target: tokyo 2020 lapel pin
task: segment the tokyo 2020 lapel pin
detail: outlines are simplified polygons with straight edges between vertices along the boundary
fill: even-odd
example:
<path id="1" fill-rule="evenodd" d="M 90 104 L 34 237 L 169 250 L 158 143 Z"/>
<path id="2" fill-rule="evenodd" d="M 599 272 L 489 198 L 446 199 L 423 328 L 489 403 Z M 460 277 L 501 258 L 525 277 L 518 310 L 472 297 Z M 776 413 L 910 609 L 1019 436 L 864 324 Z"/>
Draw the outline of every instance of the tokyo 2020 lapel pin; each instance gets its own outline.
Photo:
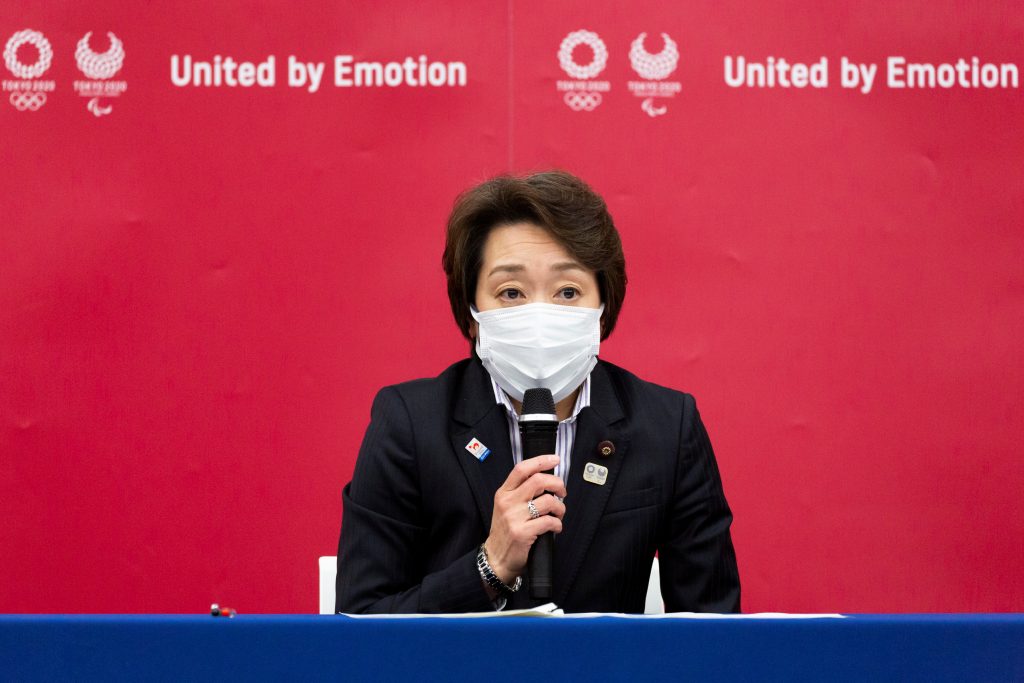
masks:
<path id="1" fill-rule="evenodd" d="M 608 469 L 607 467 L 590 462 L 588 462 L 585 467 L 583 477 L 585 481 L 598 485 L 603 485 L 606 483 L 608 475 Z"/>

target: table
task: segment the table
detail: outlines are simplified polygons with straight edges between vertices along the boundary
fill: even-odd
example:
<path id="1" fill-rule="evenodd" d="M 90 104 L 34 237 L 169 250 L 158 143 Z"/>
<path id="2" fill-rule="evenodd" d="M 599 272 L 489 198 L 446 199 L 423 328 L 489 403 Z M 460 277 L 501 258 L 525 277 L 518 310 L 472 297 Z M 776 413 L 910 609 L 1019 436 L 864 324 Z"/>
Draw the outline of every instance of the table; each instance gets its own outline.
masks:
<path id="1" fill-rule="evenodd" d="M 724 681 L 1024 681 L 1024 615 L 951 615 L 865 615 L 816 619 L 679 619 L 595 617 L 543 618 L 515 617 L 480 619 L 457 618 L 355 619 L 342 616 L 241 616 L 231 619 L 206 616 L 140 615 L 0 615 L 0 680 L 100 679 L 104 680 L 291 679 L 515 681 L 521 683 L 543 680 Z"/>

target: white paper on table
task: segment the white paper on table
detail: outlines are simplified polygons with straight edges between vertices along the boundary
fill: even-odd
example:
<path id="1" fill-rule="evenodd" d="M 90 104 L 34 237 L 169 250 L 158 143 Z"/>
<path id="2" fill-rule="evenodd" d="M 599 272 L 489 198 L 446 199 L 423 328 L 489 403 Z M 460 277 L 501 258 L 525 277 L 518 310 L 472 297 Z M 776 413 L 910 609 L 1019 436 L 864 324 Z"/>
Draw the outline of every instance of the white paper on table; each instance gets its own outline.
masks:
<path id="1" fill-rule="evenodd" d="M 435 618 L 485 618 L 518 616 L 541 617 L 563 616 L 564 612 L 553 603 L 549 603 L 527 609 L 500 611 L 465 613 L 422 614 L 340 614 L 352 618 Z"/>

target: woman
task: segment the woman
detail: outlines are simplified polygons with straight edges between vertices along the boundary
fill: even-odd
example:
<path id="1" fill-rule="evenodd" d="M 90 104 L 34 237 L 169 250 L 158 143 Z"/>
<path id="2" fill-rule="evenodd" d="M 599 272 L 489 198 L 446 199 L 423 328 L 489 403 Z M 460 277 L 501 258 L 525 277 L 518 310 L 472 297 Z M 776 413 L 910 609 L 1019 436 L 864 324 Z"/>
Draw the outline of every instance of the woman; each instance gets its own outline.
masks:
<path id="1" fill-rule="evenodd" d="M 619 237 L 603 200 L 579 179 L 565 172 L 545 172 L 521 178 L 499 176 L 467 191 L 458 199 L 449 220 L 443 262 L 454 319 L 471 344 L 471 356 L 432 378 L 384 388 L 377 395 L 351 483 L 343 491 L 344 516 L 338 555 L 336 611 L 349 613 L 466 612 L 536 605 L 521 587 L 530 547 L 541 533 L 554 532 L 554 602 L 566 611 L 643 612 L 652 558 L 659 553 L 662 594 L 668 611 L 739 611 L 739 581 L 729 529 L 731 519 L 712 449 L 692 396 L 651 384 L 597 357 L 599 342 L 612 333 L 626 292 L 625 264 Z M 524 390 L 535 387 L 551 389 L 559 422 L 556 454 L 522 460 L 517 421 Z"/>

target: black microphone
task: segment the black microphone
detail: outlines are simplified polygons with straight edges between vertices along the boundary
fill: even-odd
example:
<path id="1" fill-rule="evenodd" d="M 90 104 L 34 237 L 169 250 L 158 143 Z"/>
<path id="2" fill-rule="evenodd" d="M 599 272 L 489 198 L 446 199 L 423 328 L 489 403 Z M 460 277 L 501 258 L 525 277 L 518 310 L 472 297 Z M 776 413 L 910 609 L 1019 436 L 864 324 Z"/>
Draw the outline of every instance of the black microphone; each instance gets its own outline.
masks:
<path id="1" fill-rule="evenodd" d="M 523 459 L 555 453 L 557 436 L 558 421 L 555 411 L 555 405 L 550 390 L 543 388 L 536 388 L 525 391 L 519 422 Z M 554 533 L 546 532 L 537 538 L 529 553 L 528 560 L 528 577 L 531 597 L 535 599 L 550 599 L 553 592 L 553 552 Z M 545 472 L 553 475 L 553 470 L 549 470 Z"/>

